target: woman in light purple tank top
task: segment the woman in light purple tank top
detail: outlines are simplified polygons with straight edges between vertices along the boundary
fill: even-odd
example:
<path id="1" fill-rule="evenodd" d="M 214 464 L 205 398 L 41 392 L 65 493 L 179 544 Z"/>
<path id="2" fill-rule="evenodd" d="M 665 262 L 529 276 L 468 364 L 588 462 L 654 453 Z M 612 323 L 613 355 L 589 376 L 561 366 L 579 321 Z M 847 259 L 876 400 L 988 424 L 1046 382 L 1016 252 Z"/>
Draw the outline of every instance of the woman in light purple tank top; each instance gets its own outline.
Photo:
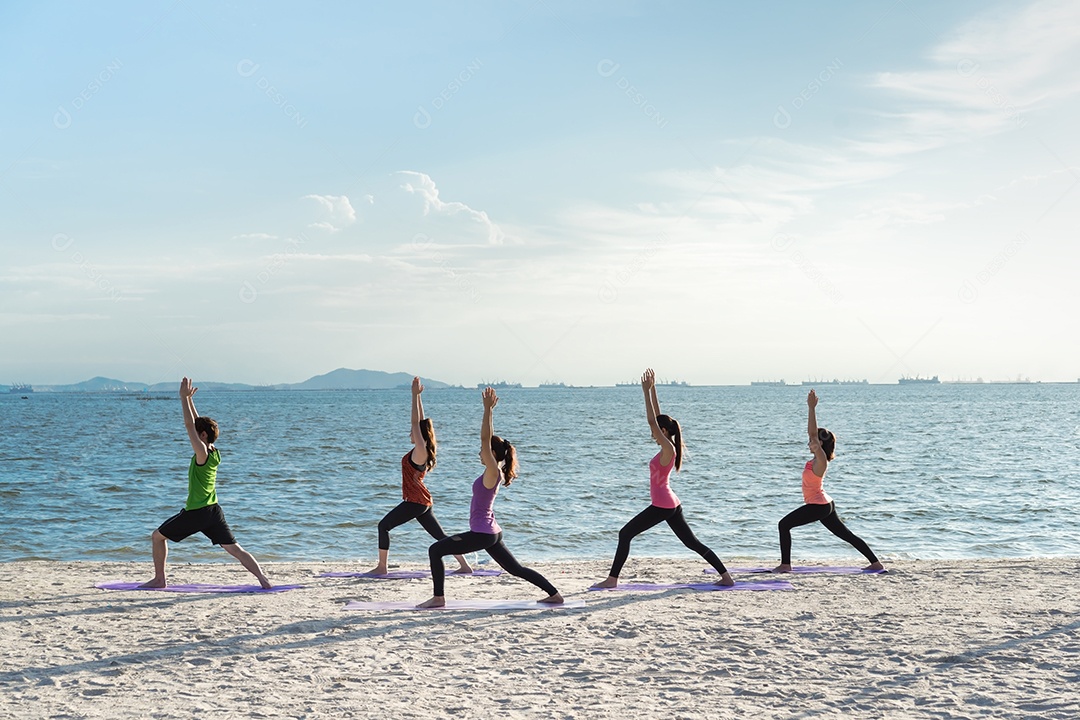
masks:
<path id="1" fill-rule="evenodd" d="M 712 550 L 698 540 L 684 518 L 680 501 L 670 488 L 669 480 L 672 469 L 681 469 L 683 445 L 679 423 L 669 416 L 660 414 L 655 387 L 655 372 L 650 368 L 643 374 L 641 382 L 645 398 L 646 412 L 653 438 L 662 450 L 650 461 L 650 506 L 633 518 L 620 530 L 617 550 L 607 579 L 595 584 L 593 588 L 616 588 L 623 565 L 629 556 L 630 543 L 634 537 L 662 522 L 666 522 L 683 544 L 701 555 L 720 575 L 719 585 L 731 586 L 735 584 L 725 566 Z"/>
<path id="2" fill-rule="evenodd" d="M 482 393 L 484 412 L 481 430 L 480 458 L 486 470 L 473 483 L 470 510 L 470 530 L 435 542 L 429 549 L 433 587 L 433 597 L 417 606 L 423 608 L 443 607 L 446 603 L 444 593 L 445 570 L 443 556 L 458 555 L 484 550 L 508 573 L 526 580 L 540 588 L 548 594 L 540 603 L 560 604 L 564 601 L 556 588 L 539 573 L 520 564 L 505 546 L 502 539 L 502 531 L 494 517 L 493 505 L 500 486 L 509 486 L 517 474 L 516 452 L 512 444 L 493 434 L 493 410 L 499 400 L 495 391 L 489 386 Z"/>

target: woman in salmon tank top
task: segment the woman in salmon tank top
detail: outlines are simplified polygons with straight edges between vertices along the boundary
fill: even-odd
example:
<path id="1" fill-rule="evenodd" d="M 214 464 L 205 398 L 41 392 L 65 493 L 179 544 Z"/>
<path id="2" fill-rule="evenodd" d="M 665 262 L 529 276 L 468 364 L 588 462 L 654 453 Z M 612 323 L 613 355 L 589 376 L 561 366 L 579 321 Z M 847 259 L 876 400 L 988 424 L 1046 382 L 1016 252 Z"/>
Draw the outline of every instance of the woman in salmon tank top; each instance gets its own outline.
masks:
<path id="1" fill-rule="evenodd" d="M 412 382 L 411 423 L 410 438 L 414 447 L 401 458 L 403 501 L 390 511 L 378 524 L 378 564 L 368 574 L 385 575 L 388 571 L 388 556 L 390 544 L 389 531 L 415 518 L 436 541 L 447 537 L 433 511 L 433 499 L 424 481 L 427 472 L 436 465 L 437 443 L 432 420 L 425 417 L 421 396 L 424 388 L 419 377 L 414 377 Z M 459 566 L 455 573 L 466 574 L 473 572 L 463 555 L 456 555 Z"/>
<path id="2" fill-rule="evenodd" d="M 670 488 L 669 479 L 672 471 L 681 469 L 684 447 L 679 423 L 671 416 L 660 414 L 655 385 L 655 373 L 651 368 L 646 370 L 641 379 L 648 421 L 654 442 L 661 448 L 649 463 L 651 504 L 628 522 L 619 532 L 618 545 L 608 579 L 595 584 L 593 588 L 616 588 L 623 565 L 629 556 L 630 544 L 633 538 L 660 523 L 665 521 L 683 544 L 703 557 L 721 575 L 717 585 L 731 586 L 735 584 L 723 563 L 711 549 L 697 539 L 684 518 L 680 500 Z"/>
<path id="3" fill-rule="evenodd" d="M 836 437 L 831 431 L 817 426 L 816 411 L 818 399 L 814 390 L 810 390 L 807 397 L 808 413 L 808 446 L 813 455 L 812 459 L 806 463 L 802 473 L 802 491 L 805 504 L 784 517 L 778 524 L 781 554 L 781 564 L 772 571 L 779 573 L 791 572 L 791 528 L 819 521 L 831 532 L 857 549 L 871 563 L 864 570 L 884 570 L 883 565 L 866 543 L 847 528 L 837 514 L 834 501 L 823 489 L 823 480 L 829 463 L 835 456 Z"/>

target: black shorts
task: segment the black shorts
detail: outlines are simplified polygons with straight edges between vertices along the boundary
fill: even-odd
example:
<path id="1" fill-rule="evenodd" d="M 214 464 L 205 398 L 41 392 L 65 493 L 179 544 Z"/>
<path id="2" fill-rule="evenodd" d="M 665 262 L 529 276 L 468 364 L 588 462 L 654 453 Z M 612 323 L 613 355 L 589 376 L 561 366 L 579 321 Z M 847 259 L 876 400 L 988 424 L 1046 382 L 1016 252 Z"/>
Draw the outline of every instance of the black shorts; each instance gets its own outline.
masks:
<path id="1" fill-rule="evenodd" d="M 226 521 L 223 511 L 217 503 L 194 510 L 182 510 L 164 522 L 157 530 L 170 541 L 178 542 L 200 531 L 216 545 L 236 544 L 236 541 Z"/>

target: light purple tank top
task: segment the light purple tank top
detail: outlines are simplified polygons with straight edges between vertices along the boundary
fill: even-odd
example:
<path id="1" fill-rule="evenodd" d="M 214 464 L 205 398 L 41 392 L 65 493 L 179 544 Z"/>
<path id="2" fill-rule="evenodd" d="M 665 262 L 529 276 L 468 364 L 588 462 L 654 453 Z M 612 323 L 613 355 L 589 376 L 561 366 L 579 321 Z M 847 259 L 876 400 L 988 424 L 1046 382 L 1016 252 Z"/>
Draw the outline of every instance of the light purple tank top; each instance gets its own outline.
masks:
<path id="1" fill-rule="evenodd" d="M 470 531 L 488 534 L 497 534 L 501 532 L 501 528 L 496 521 L 493 512 L 493 504 L 503 478 L 500 473 L 499 483 L 492 489 L 485 488 L 482 475 L 475 480 L 472 487 L 472 496 L 470 508 Z"/>

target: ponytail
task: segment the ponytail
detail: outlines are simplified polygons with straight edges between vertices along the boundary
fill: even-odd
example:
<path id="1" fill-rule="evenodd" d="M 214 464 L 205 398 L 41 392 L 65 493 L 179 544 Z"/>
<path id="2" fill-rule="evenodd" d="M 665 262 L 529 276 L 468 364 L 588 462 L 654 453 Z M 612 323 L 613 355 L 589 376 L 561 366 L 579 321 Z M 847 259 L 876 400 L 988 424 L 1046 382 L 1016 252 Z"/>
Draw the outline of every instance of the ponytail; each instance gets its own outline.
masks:
<path id="1" fill-rule="evenodd" d="M 428 457 L 425 467 L 426 472 L 430 470 L 435 466 L 436 462 L 437 442 L 432 422 L 430 418 L 425 418 L 419 422 L 420 433 L 423 438 Z"/>
<path id="2" fill-rule="evenodd" d="M 823 428 L 818 428 L 817 434 L 819 443 L 825 456 L 829 461 L 833 460 L 835 456 L 835 452 L 836 436 L 830 431 Z"/>
<path id="3" fill-rule="evenodd" d="M 678 472 L 681 468 L 684 452 L 684 446 L 681 434 L 681 428 L 677 420 L 667 415 L 662 414 L 656 416 L 656 420 L 659 427 L 667 432 L 675 448 L 675 468 Z"/>
<path id="4" fill-rule="evenodd" d="M 491 450 L 497 462 L 502 463 L 503 485 L 508 487 L 518 475 L 518 465 L 515 448 L 510 442 L 498 436 L 492 436 L 491 441 Z"/>

